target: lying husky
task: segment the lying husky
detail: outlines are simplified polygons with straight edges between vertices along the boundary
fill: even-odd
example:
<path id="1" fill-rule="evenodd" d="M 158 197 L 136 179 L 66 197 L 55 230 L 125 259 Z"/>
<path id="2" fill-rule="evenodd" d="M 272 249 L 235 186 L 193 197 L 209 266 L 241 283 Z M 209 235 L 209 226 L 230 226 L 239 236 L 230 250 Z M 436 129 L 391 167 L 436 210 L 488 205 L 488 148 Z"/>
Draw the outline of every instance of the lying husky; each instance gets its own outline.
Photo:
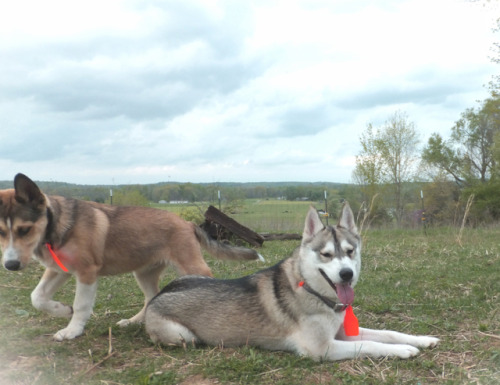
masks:
<path id="1" fill-rule="evenodd" d="M 171 282 L 147 306 L 145 319 L 146 329 L 155 343 L 176 344 L 197 343 L 228 346 L 253 345 L 268 349 L 290 351 L 317 359 L 338 360 L 364 356 L 378 357 L 391 356 L 406 358 L 416 355 L 420 348 L 435 346 L 439 340 L 433 337 L 408 335 L 392 331 L 381 331 L 359 328 L 359 335 L 347 336 L 343 326 L 345 310 L 354 300 L 354 287 L 359 278 L 361 262 L 361 242 L 350 207 L 345 203 L 338 226 L 324 227 L 314 207 L 307 213 L 301 246 L 290 257 L 267 269 L 239 279 L 224 280 L 202 277 L 183 277 Z"/>
<path id="2" fill-rule="evenodd" d="M 202 256 L 200 246 L 215 256 L 224 259 L 257 259 L 261 256 L 255 250 L 228 246 L 209 239 L 204 231 L 174 214 L 166 211 L 139 207 L 119 207 L 43 194 L 35 183 L 23 174 L 17 174 L 14 180 L 14 189 L 0 191 L 0 242 L 3 264 L 6 269 L 15 271 L 24 268 L 32 256 L 47 268 L 31 297 L 34 306 L 55 316 L 72 318 L 67 327 L 57 332 L 53 337 L 59 341 L 80 336 L 93 308 L 99 276 L 133 272 L 136 279 L 145 296 L 145 307 L 134 317 L 118 322 L 120 326 L 143 321 L 146 304 L 159 292 L 158 282 L 161 274 L 168 263 L 174 264 L 180 274 L 196 274 L 211 276 L 211 272 Z M 73 307 L 51 300 L 54 294 L 72 275 L 76 276 L 76 292 Z"/>

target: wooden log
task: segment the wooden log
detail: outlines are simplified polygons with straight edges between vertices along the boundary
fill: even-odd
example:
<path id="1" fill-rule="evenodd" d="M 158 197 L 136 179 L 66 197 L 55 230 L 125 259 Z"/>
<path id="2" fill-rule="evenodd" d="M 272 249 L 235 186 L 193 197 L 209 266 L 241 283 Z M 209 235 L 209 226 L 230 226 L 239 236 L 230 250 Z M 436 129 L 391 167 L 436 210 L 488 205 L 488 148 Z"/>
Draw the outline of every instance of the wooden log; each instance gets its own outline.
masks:
<path id="1" fill-rule="evenodd" d="M 207 220 L 218 224 L 222 226 L 229 231 L 235 235 L 241 238 L 250 244 L 254 246 L 259 247 L 264 243 L 264 238 L 257 233 L 246 227 L 242 225 L 219 210 L 213 206 L 209 206 L 207 210 L 204 215 Z"/>

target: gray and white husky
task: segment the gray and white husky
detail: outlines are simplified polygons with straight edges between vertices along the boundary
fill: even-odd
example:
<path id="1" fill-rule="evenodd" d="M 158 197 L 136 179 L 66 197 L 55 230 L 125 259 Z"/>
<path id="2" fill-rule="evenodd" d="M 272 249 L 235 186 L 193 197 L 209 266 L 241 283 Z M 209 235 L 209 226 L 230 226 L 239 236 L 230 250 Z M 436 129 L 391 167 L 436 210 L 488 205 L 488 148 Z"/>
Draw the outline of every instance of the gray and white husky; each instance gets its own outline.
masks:
<path id="1" fill-rule="evenodd" d="M 347 336 L 343 326 L 346 309 L 354 300 L 354 287 L 359 278 L 361 263 L 361 242 L 352 211 L 347 203 L 343 207 L 338 225 L 325 227 L 315 209 L 311 207 L 307 215 L 301 244 L 290 257 L 269 268 L 239 279 L 222 280 L 198 276 L 188 276 L 177 279 L 168 284 L 148 305 L 145 317 L 146 329 L 154 342 L 168 345 L 203 344 L 229 346 L 250 345 L 272 350 L 290 351 L 316 359 L 337 360 L 354 358 L 359 356 L 382 357 L 388 356 L 406 358 L 417 355 L 419 348 L 434 347 L 440 340 L 429 336 L 415 336 L 392 331 L 359 328 L 359 335 Z"/>

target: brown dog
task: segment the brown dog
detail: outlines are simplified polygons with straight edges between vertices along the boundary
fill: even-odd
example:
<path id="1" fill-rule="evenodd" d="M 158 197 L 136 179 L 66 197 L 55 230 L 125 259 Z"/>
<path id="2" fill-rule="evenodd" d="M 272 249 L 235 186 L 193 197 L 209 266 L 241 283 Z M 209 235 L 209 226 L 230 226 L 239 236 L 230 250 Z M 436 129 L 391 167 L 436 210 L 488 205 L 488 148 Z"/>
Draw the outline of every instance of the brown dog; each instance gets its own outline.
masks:
<path id="1" fill-rule="evenodd" d="M 172 213 L 163 210 L 139 207 L 127 207 L 113 206 L 43 194 L 35 183 L 23 174 L 17 174 L 14 180 L 14 189 L 0 190 L 0 240 L 3 264 L 6 269 L 16 271 L 24 268 L 32 256 L 47 268 L 31 297 L 34 307 L 56 316 L 72 318 L 67 327 L 57 332 L 53 337 L 59 341 L 74 338 L 82 334 L 85 325 L 92 312 L 97 288 L 97 280 L 99 276 L 132 272 L 145 296 L 145 306 L 138 314 L 129 319 L 121 320 L 118 324 L 122 326 L 137 322 L 143 322 L 146 304 L 158 293 L 160 275 L 168 263 L 172 263 L 181 275 L 192 274 L 211 276 L 211 272 L 202 256 L 200 246 L 218 258 L 255 260 L 262 258 L 255 250 L 224 245 L 209 238 L 203 230 Z M 51 300 L 54 294 L 73 274 L 76 278 L 76 292 L 73 307 Z"/>

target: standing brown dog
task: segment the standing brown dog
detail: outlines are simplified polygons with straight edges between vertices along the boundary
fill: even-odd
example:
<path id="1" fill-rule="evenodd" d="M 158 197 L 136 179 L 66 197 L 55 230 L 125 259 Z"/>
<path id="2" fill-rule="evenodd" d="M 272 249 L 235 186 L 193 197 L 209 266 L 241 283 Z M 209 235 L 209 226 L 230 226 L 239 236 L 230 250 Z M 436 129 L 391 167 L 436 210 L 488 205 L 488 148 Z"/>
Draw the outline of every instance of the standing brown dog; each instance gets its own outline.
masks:
<path id="1" fill-rule="evenodd" d="M 172 213 L 163 210 L 139 207 L 127 207 L 113 206 L 43 194 L 35 183 L 24 174 L 17 174 L 14 180 L 14 189 L 0 190 L 0 240 L 3 264 L 6 269 L 14 271 L 25 268 L 32 256 L 47 268 L 31 297 L 34 307 L 55 316 L 72 318 L 67 327 L 53 335 L 56 340 L 72 339 L 82 334 L 86 323 L 92 312 L 97 288 L 97 280 L 99 276 L 132 272 L 145 296 L 145 307 L 132 318 L 121 320 L 118 324 L 122 326 L 143 321 L 146 304 L 158 293 L 160 275 L 168 263 L 172 263 L 181 275 L 192 274 L 213 276 L 202 256 L 200 246 L 218 258 L 237 260 L 252 260 L 262 258 L 255 250 L 228 246 L 210 239 L 202 229 Z M 73 307 L 51 300 L 54 294 L 72 275 L 76 276 L 76 292 Z"/>

